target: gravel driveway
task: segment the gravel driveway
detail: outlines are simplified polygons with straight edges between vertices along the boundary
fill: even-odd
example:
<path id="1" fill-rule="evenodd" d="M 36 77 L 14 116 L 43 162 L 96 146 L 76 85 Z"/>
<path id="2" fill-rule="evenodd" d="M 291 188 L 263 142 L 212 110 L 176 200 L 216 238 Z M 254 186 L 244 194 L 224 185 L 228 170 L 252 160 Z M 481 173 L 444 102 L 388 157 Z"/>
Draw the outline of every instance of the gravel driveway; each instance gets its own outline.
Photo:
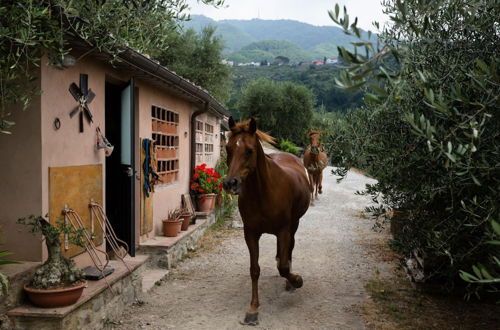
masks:
<path id="1" fill-rule="evenodd" d="M 264 234 L 260 241 L 260 260 L 261 274 L 259 282 L 260 309 L 258 329 L 365 329 L 360 305 L 367 296 L 364 287 L 364 281 L 376 273 L 387 271 L 388 265 L 376 260 L 365 242 L 379 240 L 381 236 L 372 230 L 372 221 L 358 216 L 370 199 L 353 194 L 371 180 L 362 175 L 351 172 L 343 182 L 338 185 L 329 167 L 324 170 L 323 193 L 302 219 L 297 233 L 293 259 L 293 270 L 304 278 L 304 286 L 293 292 L 284 291 L 285 280 L 279 276 L 275 261 L 276 237 Z M 221 244 L 211 251 L 202 253 L 197 257 L 184 261 L 170 273 L 169 278 L 153 289 L 144 299 L 144 305 L 130 307 L 124 313 L 120 323 L 115 329 L 250 329 L 239 324 L 249 304 L 251 296 L 251 283 L 249 273 L 249 257 L 241 229 L 233 229 L 234 234 L 224 237 Z"/>

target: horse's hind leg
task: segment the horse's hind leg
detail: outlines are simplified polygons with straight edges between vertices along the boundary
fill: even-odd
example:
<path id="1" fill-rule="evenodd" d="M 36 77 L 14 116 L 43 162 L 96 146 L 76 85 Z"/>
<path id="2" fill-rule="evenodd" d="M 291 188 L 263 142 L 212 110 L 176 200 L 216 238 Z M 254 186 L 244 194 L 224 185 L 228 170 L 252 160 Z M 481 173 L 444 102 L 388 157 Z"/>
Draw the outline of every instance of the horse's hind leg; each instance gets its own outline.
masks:
<path id="1" fill-rule="evenodd" d="M 299 288 L 303 285 L 303 281 L 301 276 L 296 274 L 291 273 L 291 249 L 293 249 L 294 244 L 294 240 L 293 236 L 288 229 L 281 231 L 278 235 L 279 244 L 280 248 L 279 255 L 280 255 L 279 260 L 278 269 L 281 276 L 287 279 L 290 284 L 295 288 Z"/>
<path id="2" fill-rule="evenodd" d="M 297 225 L 292 226 L 291 231 L 290 242 L 288 251 L 289 251 L 288 255 L 289 263 L 289 267 L 291 273 L 293 269 L 292 264 L 292 253 L 294 248 L 295 242 L 294 236 L 296 231 L 298 227 L 298 220 L 296 224 Z M 294 288 L 290 283 L 287 279 L 285 289 L 288 291 L 290 291 L 294 289 Z"/>
<path id="3" fill-rule="evenodd" d="M 319 194 L 322 194 L 322 171 L 321 171 L 318 178 L 319 190 Z"/>
<path id="4" fill-rule="evenodd" d="M 259 306 L 258 289 L 258 281 L 260 274 L 260 268 L 258 263 L 259 255 L 259 244 L 260 234 L 248 233 L 245 229 L 245 239 L 250 255 L 250 274 L 252 282 L 252 297 L 250 306 L 246 313 L 244 321 L 241 323 L 248 325 L 258 325 L 258 310 Z"/>
<path id="5" fill-rule="evenodd" d="M 314 193 L 315 185 L 314 176 L 310 173 L 308 173 L 309 180 L 309 184 L 311 195 L 311 205 L 314 205 Z"/>

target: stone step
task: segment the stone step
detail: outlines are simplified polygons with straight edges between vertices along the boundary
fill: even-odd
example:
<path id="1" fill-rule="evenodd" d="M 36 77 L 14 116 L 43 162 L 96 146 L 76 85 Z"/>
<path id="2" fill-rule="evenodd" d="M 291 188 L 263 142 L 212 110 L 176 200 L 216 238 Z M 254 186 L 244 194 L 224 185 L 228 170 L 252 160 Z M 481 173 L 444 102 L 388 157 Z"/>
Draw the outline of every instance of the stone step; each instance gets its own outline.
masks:
<path id="1" fill-rule="evenodd" d="M 151 256 L 149 263 L 152 268 L 157 268 L 170 269 L 186 256 L 189 251 L 194 251 L 198 246 L 198 242 L 210 225 L 215 222 L 215 217 L 214 213 L 207 213 L 201 214 L 197 213 L 197 219 L 196 224 L 190 226 L 187 231 L 181 231 L 178 236 L 174 237 L 156 236 L 140 243 L 139 251 L 143 254 L 147 254 Z"/>
<path id="2" fill-rule="evenodd" d="M 22 304 L 25 298 L 23 286 L 30 281 L 34 274 L 36 267 L 41 264 L 40 262 L 24 261 L 20 261 L 20 264 L 14 264 L 2 265 L 1 272 L 9 278 L 9 289 L 7 295 L 0 300 L 0 314 L 3 314 L 7 311 Z"/>
<path id="3" fill-rule="evenodd" d="M 158 268 L 149 268 L 144 271 L 142 281 L 142 292 L 145 293 L 149 292 L 151 289 L 169 273 L 169 270 Z"/>
<path id="4" fill-rule="evenodd" d="M 113 260 L 108 264 L 116 270 L 110 275 L 98 281 L 88 281 L 88 285 L 79 300 L 74 305 L 57 308 L 40 308 L 28 304 L 19 306 L 7 312 L 12 329 L 35 329 L 39 330 L 70 329 L 100 329 L 104 328 L 106 321 L 120 315 L 126 307 L 139 298 L 142 293 L 142 274 L 149 256 L 145 255 L 138 255 L 133 258 L 128 256 L 125 260 L 128 268 L 120 261 Z"/>

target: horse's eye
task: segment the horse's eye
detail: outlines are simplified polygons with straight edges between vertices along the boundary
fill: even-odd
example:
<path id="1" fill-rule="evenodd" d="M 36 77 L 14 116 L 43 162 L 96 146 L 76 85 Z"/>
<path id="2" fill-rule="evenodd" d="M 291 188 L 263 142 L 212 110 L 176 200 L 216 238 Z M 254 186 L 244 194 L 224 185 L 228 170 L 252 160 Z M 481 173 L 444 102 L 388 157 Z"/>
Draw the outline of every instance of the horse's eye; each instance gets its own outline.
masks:
<path id="1" fill-rule="evenodd" d="M 251 149 L 246 149 L 246 155 L 249 156 L 253 153 L 253 150 Z"/>

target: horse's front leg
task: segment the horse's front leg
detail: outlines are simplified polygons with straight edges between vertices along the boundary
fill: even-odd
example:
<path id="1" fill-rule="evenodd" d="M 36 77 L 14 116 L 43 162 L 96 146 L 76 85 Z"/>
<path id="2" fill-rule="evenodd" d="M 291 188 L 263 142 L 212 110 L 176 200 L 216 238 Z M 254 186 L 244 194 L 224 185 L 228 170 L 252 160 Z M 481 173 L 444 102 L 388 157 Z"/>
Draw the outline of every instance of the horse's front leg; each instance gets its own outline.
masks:
<path id="1" fill-rule="evenodd" d="M 278 267 L 279 272 L 282 277 L 286 278 L 289 284 L 294 288 L 298 288 L 302 287 L 303 283 L 303 279 L 300 275 L 291 273 L 291 256 L 294 244 L 294 240 L 293 235 L 288 229 L 283 229 L 278 235 L 279 245 L 280 249 L 279 254 L 280 255 Z"/>
<path id="2" fill-rule="evenodd" d="M 249 250 L 250 258 L 250 274 L 252 282 L 252 297 L 249 309 L 247 310 L 244 321 L 241 323 L 248 325 L 258 325 L 258 311 L 259 307 L 258 288 L 258 281 L 260 274 L 260 268 L 258 263 L 259 255 L 259 241 L 261 234 L 251 233 L 245 230 L 245 239 L 247 246 Z"/>

